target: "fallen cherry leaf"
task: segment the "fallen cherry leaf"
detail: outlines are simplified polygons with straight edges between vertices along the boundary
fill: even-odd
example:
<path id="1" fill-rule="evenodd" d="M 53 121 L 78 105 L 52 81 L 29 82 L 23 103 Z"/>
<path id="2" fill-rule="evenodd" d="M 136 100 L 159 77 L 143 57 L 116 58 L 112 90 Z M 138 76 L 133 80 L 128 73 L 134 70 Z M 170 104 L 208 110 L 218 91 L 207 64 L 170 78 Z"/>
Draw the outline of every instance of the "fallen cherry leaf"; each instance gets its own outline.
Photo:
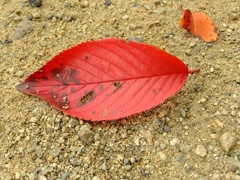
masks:
<path id="1" fill-rule="evenodd" d="M 85 42 L 60 53 L 40 69 L 31 75 L 23 82 L 16 87 L 19 91 L 42 98 L 64 113 L 81 118 L 94 121 L 118 119 L 153 108 L 165 100 L 179 91 L 185 83 L 189 73 L 193 73 L 199 70 L 189 71 L 187 66 L 180 60 L 164 51 L 150 45 L 132 41 L 128 42 L 114 38 L 109 38 L 90 42 Z"/>
<path id="2" fill-rule="evenodd" d="M 205 14 L 201 12 L 197 12 L 191 13 L 192 12 L 188 9 L 186 9 L 180 23 L 181 26 L 193 35 L 202 39 L 206 42 L 209 42 L 216 41 L 218 36 L 218 32 L 217 28 L 211 19 Z"/>

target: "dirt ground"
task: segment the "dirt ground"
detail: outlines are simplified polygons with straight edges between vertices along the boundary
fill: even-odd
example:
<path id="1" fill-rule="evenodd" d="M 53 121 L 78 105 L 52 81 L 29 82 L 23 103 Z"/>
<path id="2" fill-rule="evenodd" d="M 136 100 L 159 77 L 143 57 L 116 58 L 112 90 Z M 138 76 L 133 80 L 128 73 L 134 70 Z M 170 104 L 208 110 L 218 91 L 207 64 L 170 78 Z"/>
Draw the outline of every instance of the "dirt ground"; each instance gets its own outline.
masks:
<path id="1" fill-rule="evenodd" d="M 27 0 L 0 0 L 0 107 L 0 179 L 28 179 L 32 180 L 59 179 L 101 180 L 108 179 L 196 179 L 201 180 L 240 179 L 240 31 L 240 0 L 201 1 L 171 0 L 120 0 L 102 1 L 92 0 L 87 1 L 43 0 L 41 7 L 31 7 Z M 164 103 L 153 109 L 118 121 L 104 122 L 93 122 L 85 121 L 65 115 L 41 99 L 18 92 L 14 87 L 37 70 L 61 51 L 85 41 L 99 39 L 104 37 L 137 38 L 143 42 L 159 47 L 183 60 L 190 69 L 201 68 L 200 72 L 191 75 L 182 90 Z M 194 37 L 178 25 L 183 13 L 181 6 L 194 12 L 201 11 L 209 15 L 218 27 L 219 35 L 217 42 L 208 43 Z M 79 132 L 83 126 L 94 136 L 93 141 L 86 139 L 87 143 L 83 141 Z"/>

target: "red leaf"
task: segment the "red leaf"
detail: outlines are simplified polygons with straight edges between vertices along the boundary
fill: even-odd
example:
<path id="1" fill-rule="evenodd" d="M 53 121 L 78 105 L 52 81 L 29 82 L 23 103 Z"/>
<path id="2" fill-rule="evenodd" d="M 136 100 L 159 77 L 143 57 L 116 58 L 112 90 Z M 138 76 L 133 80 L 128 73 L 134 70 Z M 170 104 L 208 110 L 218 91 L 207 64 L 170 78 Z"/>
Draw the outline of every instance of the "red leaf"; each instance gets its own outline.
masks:
<path id="1" fill-rule="evenodd" d="M 202 39 L 206 42 L 211 42 L 217 40 L 218 35 L 218 31 L 217 28 L 211 19 L 205 14 L 201 12 L 197 12 L 191 13 L 191 11 L 187 9 L 186 9 L 180 23 L 181 26 L 193 35 Z"/>
<path id="2" fill-rule="evenodd" d="M 17 86 L 17 90 L 42 98 L 60 110 L 67 114 L 81 118 L 95 120 L 109 120 L 122 118 L 136 113 L 144 111 L 156 106 L 180 90 L 186 81 L 188 74 L 196 71 L 189 71 L 186 65 L 179 59 L 157 48 L 143 43 L 133 42 L 128 42 L 114 38 L 89 42 L 85 42 L 60 53 L 38 71 L 31 75 L 22 83 Z"/>

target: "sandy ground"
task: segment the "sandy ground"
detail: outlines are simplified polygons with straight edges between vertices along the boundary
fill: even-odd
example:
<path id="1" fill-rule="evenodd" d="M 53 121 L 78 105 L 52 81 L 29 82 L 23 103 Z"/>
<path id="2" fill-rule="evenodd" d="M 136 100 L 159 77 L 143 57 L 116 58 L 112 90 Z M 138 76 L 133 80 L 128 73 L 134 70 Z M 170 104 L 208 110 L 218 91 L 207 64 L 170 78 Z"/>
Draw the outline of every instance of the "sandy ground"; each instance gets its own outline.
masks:
<path id="1" fill-rule="evenodd" d="M 90 179 L 94 180 L 105 179 L 196 179 L 201 180 L 240 179 L 240 57 L 239 53 L 240 31 L 240 4 L 239 0 L 202 1 L 168 0 L 164 1 L 152 0 L 127 0 L 113 0 L 109 2 L 93 0 L 85 1 L 43 0 L 42 7 L 30 7 L 27 0 L 0 0 L 0 102 L 0 179 L 82 179 Z M 201 68 L 200 72 L 190 76 L 186 84 L 180 92 L 161 105 L 147 112 L 138 114 L 122 120 L 109 122 L 92 122 L 80 120 L 63 114 L 44 101 L 32 96 L 26 95 L 17 91 L 14 87 L 47 62 L 59 52 L 84 41 L 105 38 L 103 37 L 134 38 L 139 38 L 142 42 L 154 45 L 171 53 L 184 61 L 190 69 Z M 216 42 L 208 43 L 192 36 L 179 26 L 179 22 L 182 15 L 181 4 L 183 9 L 188 8 L 193 11 L 202 11 L 210 16 L 219 29 L 219 37 Z M 80 128 L 86 128 L 93 140 L 87 136 L 84 143 Z"/>

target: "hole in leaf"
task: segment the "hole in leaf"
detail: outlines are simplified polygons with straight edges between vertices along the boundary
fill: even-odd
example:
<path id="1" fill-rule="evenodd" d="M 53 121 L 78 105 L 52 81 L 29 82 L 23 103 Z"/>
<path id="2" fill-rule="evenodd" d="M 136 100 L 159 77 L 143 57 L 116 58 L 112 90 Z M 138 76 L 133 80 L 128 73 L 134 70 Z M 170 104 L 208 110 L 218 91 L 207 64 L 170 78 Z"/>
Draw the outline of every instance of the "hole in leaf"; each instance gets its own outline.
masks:
<path id="1" fill-rule="evenodd" d="M 89 102 L 93 97 L 93 91 L 90 91 L 90 92 L 83 96 L 80 100 L 83 104 Z"/>

